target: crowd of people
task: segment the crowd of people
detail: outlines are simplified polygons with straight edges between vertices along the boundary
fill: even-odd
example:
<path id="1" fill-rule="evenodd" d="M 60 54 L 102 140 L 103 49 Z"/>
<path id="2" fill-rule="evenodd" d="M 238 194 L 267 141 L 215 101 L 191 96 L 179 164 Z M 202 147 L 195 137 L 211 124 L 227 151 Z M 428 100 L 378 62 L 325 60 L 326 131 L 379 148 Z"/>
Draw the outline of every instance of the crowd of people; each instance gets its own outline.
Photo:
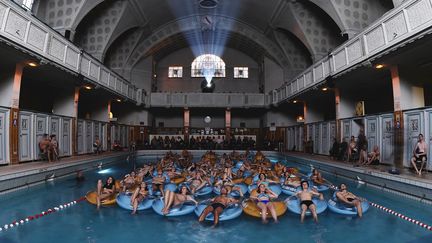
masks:
<path id="1" fill-rule="evenodd" d="M 173 137 L 175 136 L 168 137 L 170 136 L 155 136 L 151 139 L 150 143 L 144 144 L 145 149 L 163 149 L 167 150 L 178 149 L 206 150 L 237 149 L 235 150 L 256 149 L 256 141 L 248 136 L 244 136 L 242 139 L 240 136 L 232 136 L 229 140 L 220 135 L 214 136 L 206 135 L 208 136 L 191 136 L 189 140 L 185 141 L 181 136 Z"/>
<path id="2" fill-rule="evenodd" d="M 267 217 L 271 218 L 278 223 L 278 214 L 276 207 L 279 195 L 273 191 L 271 185 L 291 186 L 300 189 L 286 200 L 291 200 L 293 196 L 299 197 L 300 218 L 303 223 L 307 210 L 311 212 L 315 221 L 318 221 L 317 208 L 312 198 L 317 197 L 323 201 L 323 194 L 319 192 L 316 187 L 311 188 L 310 183 L 317 185 L 332 184 L 322 177 L 321 173 L 315 169 L 310 176 L 304 175 L 297 168 L 285 166 L 282 162 L 273 163 L 258 151 L 255 155 L 251 155 L 247 149 L 245 153 L 234 152 L 219 156 L 211 151 L 206 152 L 197 162 L 192 162 L 193 158 L 190 152 L 184 149 L 181 154 L 167 152 L 163 158 L 158 161 L 148 163 L 124 176 L 117 190 L 114 178 L 110 176 L 105 183 L 99 180 L 97 186 L 97 201 L 98 209 L 103 200 L 119 192 L 131 192 L 130 203 L 132 207 L 132 214 L 136 214 L 138 205 L 148 198 L 154 196 L 156 191 L 163 199 L 163 206 L 160 213 L 164 215 L 169 214 L 171 209 L 188 201 L 197 204 L 205 202 L 206 206 L 198 218 L 200 222 L 204 221 L 208 215 L 212 213 L 214 217 L 214 225 L 218 225 L 219 217 L 231 204 L 241 204 L 243 208 L 250 207 L 256 207 L 258 216 L 262 218 L 263 223 L 267 223 Z M 362 217 L 361 199 L 347 191 L 346 184 L 341 184 L 336 194 L 337 199 L 348 207 L 356 207 L 358 211 L 358 216 Z M 197 193 L 207 185 L 219 191 L 220 195 L 216 196 L 211 199 L 198 202 Z M 257 186 L 250 193 L 247 198 L 241 189 L 239 183 Z M 166 189 L 167 181 L 178 183 L 178 190 Z M 238 192 L 237 197 L 232 196 L 232 192 Z M 240 166 L 236 165 L 236 161 L 242 161 Z"/>

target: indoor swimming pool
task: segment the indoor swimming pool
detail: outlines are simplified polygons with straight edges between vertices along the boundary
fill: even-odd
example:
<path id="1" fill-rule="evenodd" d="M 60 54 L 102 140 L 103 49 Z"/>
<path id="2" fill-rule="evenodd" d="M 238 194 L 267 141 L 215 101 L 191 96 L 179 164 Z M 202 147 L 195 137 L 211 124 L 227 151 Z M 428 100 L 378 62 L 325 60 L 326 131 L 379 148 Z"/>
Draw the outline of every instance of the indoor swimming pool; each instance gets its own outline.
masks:
<path id="1" fill-rule="evenodd" d="M 235 219 L 221 222 L 218 227 L 213 228 L 210 223 L 198 223 L 197 215 L 191 214 L 179 217 L 163 217 L 157 214 L 151 209 L 140 211 L 138 215 L 132 216 L 130 212 L 117 206 L 103 207 L 98 211 L 94 205 L 84 201 L 63 210 L 0 232 L 0 243 L 52 242 L 101 242 L 105 243 L 116 242 L 272 242 L 432 242 L 432 232 L 372 207 L 362 218 L 338 215 L 328 210 L 319 215 L 318 225 L 309 216 L 302 225 L 299 216 L 288 211 L 278 218 L 281 222 L 264 224 L 258 219 L 244 214 Z M 89 191 L 95 189 L 97 179 L 104 179 L 111 174 L 116 178 L 130 172 L 133 165 L 127 162 L 120 162 L 116 166 L 85 172 L 85 181 L 77 182 L 73 176 L 52 181 L 20 191 L 2 195 L 0 201 L 0 226 L 36 214 L 53 207 L 81 198 Z M 350 191 L 375 203 L 385 206 L 410 217 L 426 223 L 431 223 L 432 215 L 432 206 L 342 178 L 338 178 L 324 173 L 324 177 L 336 185 L 346 183 Z M 153 161 L 156 157 L 139 157 L 137 164 L 141 164 L 145 161 Z M 330 198 L 331 190 L 324 193 L 326 199 Z M 303 166 L 300 171 L 307 172 L 309 168 Z M 292 167 L 300 164 L 287 162 Z M 287 195 L 281 194 L 280 198 L 284 199 Z M 198 198 L 199 201 L 211 196 Z M 273 157 L 274 162 L 280 158 Z"/>

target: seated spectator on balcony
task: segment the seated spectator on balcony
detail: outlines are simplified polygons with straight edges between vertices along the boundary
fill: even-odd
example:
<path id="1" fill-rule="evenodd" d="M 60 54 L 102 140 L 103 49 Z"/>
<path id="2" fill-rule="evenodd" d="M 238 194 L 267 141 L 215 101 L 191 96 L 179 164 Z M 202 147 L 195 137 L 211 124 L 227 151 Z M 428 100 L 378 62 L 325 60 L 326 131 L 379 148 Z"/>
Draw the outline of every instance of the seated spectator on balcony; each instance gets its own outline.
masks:
<path id="1" fill-rule="evenodd" d="M 333 137 L 333 144 L 329 152 L 330 156 L 332 159 L 337 160 L 338 158 L 339 153 L 340 145 L 335 137 L 334 139 Z"/>
<path id="2" fill-rule="evenodd" d="M 56 161 L 58 160 L 59 156 L 58 146 L 58 142 L 56 139 L 56 135 L 53 134 L 51 135 L 50 136 L 48 148 L 48 158 L 49 162 Z"/>
<path id="3" fill-rule="evenodd" d="M 215 143 L 216 141 L 216 149 L 223 149 L 223 138 L 222 140 L 221 136 L 219 136 L 217 137 Z"/>
<path id="4" fill-rule="evenodd" d="M 380 153 L 379 148 L 376 144 L 373 149 L 373 151 L 368 154 L 368 158 L 366 162 L 362 165 L 368 166 L 369 165 L 379 165 L 380 163 Z"/>
<path id="5" fill-rule="evenodd" d="M 158 142 L 155 135 L 154 137 L 153 135 L 153 139 L 152 137 L 150 144 L 151 148 L 156 149 Z"/>

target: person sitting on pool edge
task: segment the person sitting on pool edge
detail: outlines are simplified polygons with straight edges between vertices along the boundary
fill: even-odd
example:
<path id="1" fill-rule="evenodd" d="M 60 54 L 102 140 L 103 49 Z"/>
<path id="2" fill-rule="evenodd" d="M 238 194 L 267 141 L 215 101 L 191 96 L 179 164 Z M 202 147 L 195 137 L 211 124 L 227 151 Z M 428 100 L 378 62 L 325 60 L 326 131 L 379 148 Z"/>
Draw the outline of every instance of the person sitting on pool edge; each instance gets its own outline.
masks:
<path id="1" fill-rule="evenodd" d="M 423 134 L 419 134 L 418 137 L 418 143 L 417 141 L 415 148 L 414 146 L 413 156 L 411 159 L 411 163 L 413 166 L 417 174 L 421 176 L 421 172 L 423 169 L 424 165 L 427 160 L 427 145 L 425 141 L 424 140 Z M 418 168 L 417 163 L 419 162 L 421 163 L 420 167 L 420 171 Z"/>
<path id="2" fill-rule="evenodd" d="M 238 203 L 239 201 L 233 198 L 231 198 L 227 196 L 228 192 L 226 188 L 222 186 L 221 191 L 221 195 L 218 196 L 212 199 L 211 200 L 211 204 L 206 207 L 201 214 L 199 218 L 199 222 L 203 222 L 208 214 L 213 213 L 214 217 L 214 226 L 217 226 L 219 221 L 219 217 L 222 213 L 225 208 L 231 203 Z"/>
<path id="3" fill-rule="evenodd" d="M 316 209 L 316 205 L 313 203 L 312 198 L 314 196 L 319 196 L 320 200 L 324 200 L 323 195 L 322 193 L 319 193 L 313 190 L 309 190 L 309 183 L 306 181 L 301 181 L 301 188 L 303 189 L 295 194 L 300 200 L 301 214 L 301 221 L 303 224 L 306 211 L 309 209 L 312 214 L 315 221 L 316 222 L 318 222 L 318 219 Z"/>
<path id="4" fill-rule="evenodd" d="M 131 197 L 131 204 L 133 209 L 131 215 L 136 214 L 137 209 L 139 204 L 149 195 L 149 193 L 147 189 L 147 185 L 146 182 L 143 181 L 135 190 L 132 196 Z"/>
<path id="5" fill-rule="evenodd" d="M 264 182 L 263 182 L 259 184 L 258 188 L 251 193 L 250 198 L 253 199 L 257 200 L 257 205 L 261 210 L 262 221 L 263 223 L 267 223 L 267 210 L 269 210 L 273 219 L 276 224 L 278 221 L 275 208 L 273 203 L 270 200 L 278 197 L 274 192 L 267 187 L 268 183 Z"/>
<path id="6" fill-rule="evenodd" d="M 353 206 L 357 208 L 357 213 L 359 217 L 362 217 L 362 208 L 361 201 L 357 196 L 352 193 L 347 191 L 347 187 L 346 184 L 342 183 L 339 187 L 339 191 L 335 193 L 338 200 L 339 201 L 351 207 Z"/>
<path id="7" fill-rule="evenodd" d="M 102 202 L 112 196 L 116 193 L 115 179 L 111 176 L 110 175 L 107 179 L 105 184 L 102 183 L 102 180 L 98 180 L 97 185 L 97 209 L 99 209 Z"/>
<path id="8" fill-rule="evenodd" d="M 183 203 L 186 201 L 191 201 L 195 203 L 195 204 L 199 204 L 198 203 L 192 196 L 188 195 L 188 189 L 186 185 L 182 185 L 179 193 L 176 193 L 172 191 L 168 190 L 165 191 L 164 204 L 164 208 L 163 206 L 162 213 L 165 215 L 167 215 L 172 207 L 174 207 Z"/>

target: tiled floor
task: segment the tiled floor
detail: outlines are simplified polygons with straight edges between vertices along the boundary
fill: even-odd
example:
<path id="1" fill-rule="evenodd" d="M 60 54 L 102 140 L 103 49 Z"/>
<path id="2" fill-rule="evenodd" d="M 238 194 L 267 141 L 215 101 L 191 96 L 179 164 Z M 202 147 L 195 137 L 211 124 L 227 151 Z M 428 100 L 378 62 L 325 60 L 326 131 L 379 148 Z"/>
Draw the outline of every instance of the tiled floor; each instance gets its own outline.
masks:
<path id="1" fill-rule="evenodd" d="M 64 165 L 97 158 L 101 158 L 99 159 L 110 157 L 114 155 L 118 155 L 125 154 L 122 152 L 105 152 L 100 155 L 84 155 L 74 156 L 62 158 L 58 161 L 49 163 L 48 161 L 40 161 L 28 162 L 15 165 L 8 165 L 0 167 L 0 176 L 7 175 L 24 172 L 25 171 L 39 169 L 41 170 L 47 168 L 54 166 Z"/>
<path id="2" fill-rule="evenodd" d="M 288 152 L 290 153 L 285 153 L 286 155 L 304 158 L 304 159 L 308 159 L 326 163 L 340 167 L 343 167 L 350 170 L 358 170 L 366 173 L 375 175 L 389 179 L 391 178 L 400 181 L 408 182 L 410 181 L 417 185 L 417 183 L 430 184 L 432 187 L 432 172 L 428 172 L 421 175 L 423 176 L 419 176 L 413 171 L 406 168 L 402 169 L 400 175 L 393 175 L 387 172 L 390 168 L 391 170 L 391 166 L 387 165 L 372 166 L 364 167 L 354 167 L 353 163 L 332 160 L 328 156 L 320 155 L 314 155 L 297 152 Z"/>

